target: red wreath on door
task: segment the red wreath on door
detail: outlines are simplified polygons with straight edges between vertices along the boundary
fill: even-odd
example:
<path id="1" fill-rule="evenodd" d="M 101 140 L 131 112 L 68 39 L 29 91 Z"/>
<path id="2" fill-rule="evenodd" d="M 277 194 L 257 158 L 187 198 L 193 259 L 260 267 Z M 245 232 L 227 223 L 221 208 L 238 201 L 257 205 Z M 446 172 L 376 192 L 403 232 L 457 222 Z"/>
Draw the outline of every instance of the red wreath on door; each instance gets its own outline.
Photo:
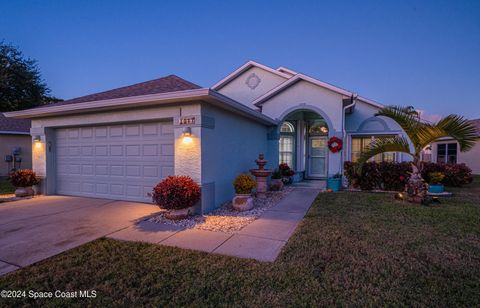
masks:
<path id="1" fill-rule="evenodd" d="M 328 146 L 329 150 L 333 153 L 336 153 L 342 150 L 343 142 L 340 138 L 333 136 L 328 141 Z"/>

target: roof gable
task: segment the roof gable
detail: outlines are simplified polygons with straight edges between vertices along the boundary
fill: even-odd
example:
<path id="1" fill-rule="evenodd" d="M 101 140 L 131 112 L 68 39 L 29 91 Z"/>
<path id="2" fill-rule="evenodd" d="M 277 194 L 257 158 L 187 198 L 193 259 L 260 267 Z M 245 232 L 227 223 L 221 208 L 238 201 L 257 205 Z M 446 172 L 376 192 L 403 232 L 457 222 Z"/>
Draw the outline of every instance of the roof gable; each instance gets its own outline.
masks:
<path id="1" fill-rule="evenodd" d="M 249 61 L 243 65 L 227 76 L 221 80 L 213 86 L 212 87 L 213 90 L 219 90 L 235 79 L 250 68 L 255 67 L 259 68 L 283 78 L 286 80 L 290 78 L 291 76 L 292 75 L 282 72 L 283 71 L 273 69 L 267 66 L 261 64 L 254 61 Z"/>
<path id="2" fill-rule="evenodd" d="M 354 93 L 336 86 L 330 84 L 313 78 L 300 73 L 298 73 L 292 77 L 288 80 L 256 99 L 253 103 L 255 106 L 259 107 L 265 103 L 268 100 L 300 81 L 305 81 L 332 91 L 347 97 L 356 96 L 358 100 L 374 106 L 379 108 L 383 108 L 383 105 L 373 101 L 360 96 L 358 96 Z"/>

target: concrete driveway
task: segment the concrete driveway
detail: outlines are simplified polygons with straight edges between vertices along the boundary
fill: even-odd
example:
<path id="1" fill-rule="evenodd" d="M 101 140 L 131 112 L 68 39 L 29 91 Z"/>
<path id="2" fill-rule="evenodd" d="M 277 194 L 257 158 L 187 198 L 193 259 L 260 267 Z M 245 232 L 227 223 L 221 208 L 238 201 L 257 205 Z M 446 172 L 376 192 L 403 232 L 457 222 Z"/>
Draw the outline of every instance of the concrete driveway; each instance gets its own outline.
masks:
<path id="1" fill-rule="evenodd" d="M 141 203 L 79 197 L 57 196 L 44 196 L 33 199 L 4 203 L 0 203 L 0 276 L 4 274 L 39 261 L 130 226 L 136 222 L 145 218 L 159 210 L 157 206 Z"/>

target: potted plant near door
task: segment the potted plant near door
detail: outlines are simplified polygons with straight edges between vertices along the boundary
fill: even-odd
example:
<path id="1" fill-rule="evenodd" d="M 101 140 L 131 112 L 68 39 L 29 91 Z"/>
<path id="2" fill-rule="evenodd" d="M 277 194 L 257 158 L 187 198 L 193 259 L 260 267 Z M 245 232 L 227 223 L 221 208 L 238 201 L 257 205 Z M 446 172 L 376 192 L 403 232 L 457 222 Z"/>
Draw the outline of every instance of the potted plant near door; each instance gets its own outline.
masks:
<path id="1" fill-rule="evenodd" d="M 433 193 L 443 193 L 444 191 L 444 186 L 442 182 L 445 177 L 445 175 L 441 172 L 432 172 L 428 174 L 428 176 L 430 181 L 429 182 L 428 192 Z"/>
<path id="2" fill-rule="evenodd" d="M 35 193 L 32 188 L 33 185 L 37 185 L 39 182 L 36 176 L 35 172 L 29 169 L 23 169 L 12 172 L 9 176 L 9 180 L 16 189 L 14 194 L 18 197 L 22 197 L 31 196 Z"/>
<path id="3" fill-rule="evenodd" d="M 270 189 L 273 190 L 277 191 L 282 190 L 284 185 L 282 179 L 282 172 L 278 169 L 276 169 L 272 172 L 271 179 Z"/>
<path id="4" fill-rule="evenodd" d="M 201 193 L 200 187 L 193 179 L 188 176 L 169 176 L 163 180 L 157 185 L 155 186 L 151 195 L 152 197 L 152 201 L 158 205 L 162 209 L 167 210 L 164 217 L 174 220 L 183 219 L 194 213 L 195 206 L 200 201 Z"/>
<path id="5" fill-rule="evenodd" d="M 327 181 L 327 189 L 331 189 L 332 191 L 336 192 L 340 191 L 341 187 L 342 174 L 338 173 L 328 178 Z"/>
<path id="6" fill-rule="evenodd" d="M 282 175 L 282 180 L 284 184 L 288 185 L 293 183 L 293 177 L 295 174 L 295 173 L 290 167 L 287 163 L 282 163 L 279 165 L 279 169 Z"/>
<path id="7" fill-rule="evenodd" d="M 233 184 L 236 194 L 232 202 L 233 208 L 239 211 L 245 211 L 249 210 L 253 208 L 253 199 L 251 196 L 252 191 L 257 185 L 256 181 L 250 176 L 246 174 L 241 174 L 236 177 Z"/>

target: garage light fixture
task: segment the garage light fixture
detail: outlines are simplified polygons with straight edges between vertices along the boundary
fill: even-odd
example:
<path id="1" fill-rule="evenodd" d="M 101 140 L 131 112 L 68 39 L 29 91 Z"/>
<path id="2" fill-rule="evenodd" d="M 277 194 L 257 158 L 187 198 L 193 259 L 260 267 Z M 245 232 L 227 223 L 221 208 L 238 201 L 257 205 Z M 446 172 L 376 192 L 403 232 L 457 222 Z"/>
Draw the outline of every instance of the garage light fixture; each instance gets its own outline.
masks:
<path id="1" fill-rule="evenodd" d="M 185 127 L 183 130 L 182 134 L 183 136 L 183 140 L 182 140 L 184 144 L 190 144 L 192 141 L 192 136 L 191 138 L 192 133 L 191 131 L 191 127 Z"/>
<path id="2" fill-rule="evenodd" d="M 41 136 L 35 136 L 33 140 L 35 141 L 33 142 L 41 142 Z"/>

